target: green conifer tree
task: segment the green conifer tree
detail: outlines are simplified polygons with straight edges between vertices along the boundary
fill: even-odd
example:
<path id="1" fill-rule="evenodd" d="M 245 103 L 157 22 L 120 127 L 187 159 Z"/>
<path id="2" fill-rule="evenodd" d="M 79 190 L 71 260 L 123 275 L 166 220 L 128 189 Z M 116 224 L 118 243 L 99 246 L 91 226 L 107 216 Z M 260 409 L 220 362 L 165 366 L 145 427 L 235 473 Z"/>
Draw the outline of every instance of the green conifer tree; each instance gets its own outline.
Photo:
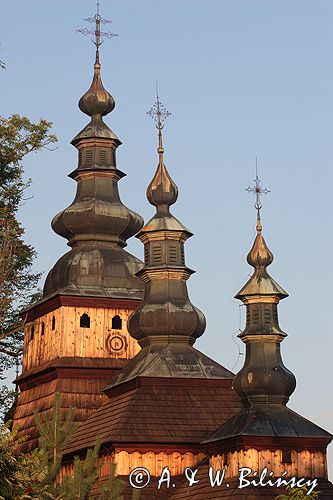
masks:
<path id="1" fill-rule="evenodd" d="M 320 492 L 318 491 L 314 491 L 309 495 L 307 494 L 307 490 L 308 491 L 306 486 L 300 487 L 296 487 L 292 488 L 289 484 L 286 488 L 286 494 L 281 494 L 277 496 L 275 500 L 301 500 L 305 499 L 310 500 L 315 500 L 320 497 L 319 496 Z"/>
<path id="2" fill-rule="evenodd" d="M 66 414 L 65 420 L 62 423 L 61 416 L 61 395 L 57 392 L 55 395 L 54 406 L 51 414 L 46 414 L 41 415 L 39 411 L 34 411 L 35 420 L 38 430 L 40 436 L 39 441 L 39 446 L 45 452 L 49 473 L 49 484 L 56 483 L 56 479 L 60 470 L 62 458 L 62 450 L 69 442 L 72 438 L 77 427 L 78 426 L 74 423 L 75 407 L 70 407 Z"/>
<path id="3" fill-rule="evenodd" d="M 100 472 L 103 462 L 100 457 L 101 439 L 97 438 L 95 446 L 87 451 L 85 458 L 75 457 L 72 471 L 61 479 L 60 475 L 63 449 L 73 438 L 77 427 L 74 422 L 75 408 L 69 408 L 64 422 L 61 417 L 61 394 L 56 393 L 52 415 L 41 414 L 36 410 L 35 415 L 36 424 L 40 433 L 39 448 L 27 454 L 18 454 L 17 450 L 20 444 L 25 441 L 27 437 L 17 439 L 17 430 L 9 431 L 9 424 L 0 425 L 0 500 L 87 500 L 92 489 L 95 488 L 99 490 L 98 500 L 128 500 L 129 496 L 125 494 L 126 483 L 116 476 L 116 466 L 112 465 L 109 477 L 100 483 Z M 130 500 L 139 500 L 140 490 L 134 490 Z"/>
<path id="4" fill-rule="evenodd" d="M 18 220 L 17 215 L 19 208 L 24 200 L 24 193 L 31 181 L 25 179 L 22 161 L 27 154 L 38 151 L 57 141 L 56 136 L 50 133 L 52 124 L 43 119 L 35 124 L 27 118 L 15 114 L 7 118 L 0 116 L 0 380 L 4 380 L 3 371 L 13 366 L 22 353 L 24 319 L 20 315 L 21 309 L 36 299 L 34 292 L 40 275 L 32 271 L 32 265 L 35 254 L 34 248 L 24 242 L 24 229 Z M 1 394 L 3 400 L 0 409 L 1 416 L 8 411 L 16 396 L 8 388 L 4 388 Z"/>
<path id="5" fill-rule="evenodd" d="M 73 474 L 64 477 L 62 483 L 62 490 L 65 494 L 65 498 L 69 500 L 85 500 L 98 479 L 99 476 L 100 464 L 98 464 L 100 445 L 100 439 L 97 439 L 96 443 L 93 449 L 88 449 L 85 459 L 83 460 L 76 456 L 74 459 L 73 470 Z"/>

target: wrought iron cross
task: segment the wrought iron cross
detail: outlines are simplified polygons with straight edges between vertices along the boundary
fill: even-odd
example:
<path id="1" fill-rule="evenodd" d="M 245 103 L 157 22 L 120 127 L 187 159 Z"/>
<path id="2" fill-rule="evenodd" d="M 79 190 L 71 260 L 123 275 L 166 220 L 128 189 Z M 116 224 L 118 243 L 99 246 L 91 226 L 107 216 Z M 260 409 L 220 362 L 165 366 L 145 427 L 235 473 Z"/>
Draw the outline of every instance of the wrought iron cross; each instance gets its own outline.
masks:
<path id="1" fill-rule="evenodd" d="M 94 35 L 95 38 L 92 41 L 98 50 L 103 41 L 100 39 L 103 37 L 111 38 L 119 35 L 111 32 L 112 31 L 105 32 L 101 31 L 101 24 L 107 24 L 112 22 L 101 17 L 99 12 L 100 4 L 99 0 L 97 2 L 97 10 L 95 16 L 87 18 L 84 20 L 90 23 L 95 23 L 95 30 L 90 30 L 86 28 L 82 29 L 77 29 L 76 31 L 86 36 L 89 35 Z"/>
<path id="2" fill-rule="evenodd" d="M 257 156 L 256 158 L 256 177 L 254 181 L 255 182 L 255 186 L 254 187 L 250 187 L 250 186 L 245 190 L 249 192 L 250 193 L 254 193 L 256 197 L 256 201 L 254 205 L 258 212 L 259 212 L 262 207 L 261 199 L 261 195 L 263 194 L 267 194 L 271 191 L 266 188 L 262 188 L 261 186 L 261 182 L 258 176 L 257 167 Z"/>
<path id="3" fill-rule="evenodd" d="M 158 93 L 158 88 L 156 83 L 156 101 L 151 108 L 147 113 L 155 122 L 157 128 L 160 132 L 164 127 L 163 123 L 171 114 L 165 107 L 161 102 Z"/>

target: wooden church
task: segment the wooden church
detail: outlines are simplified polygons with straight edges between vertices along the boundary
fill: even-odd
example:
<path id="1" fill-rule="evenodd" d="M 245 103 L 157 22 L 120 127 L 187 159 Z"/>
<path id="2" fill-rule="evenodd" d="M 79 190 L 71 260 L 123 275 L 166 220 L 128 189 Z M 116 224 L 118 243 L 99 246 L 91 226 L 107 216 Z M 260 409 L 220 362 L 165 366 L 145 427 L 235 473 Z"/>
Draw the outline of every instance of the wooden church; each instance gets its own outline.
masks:
<path id="1" fill-rule="evenodd" d="M 333 499 L 333 487 L 327 478 L 326 449 L 332 438 L 330 434 L 290 409 L 287 403 L 296 386 L 295 376 L 282 364 L 280 345 L 286 335 L 280 328 L 278 318 L 278 303 L 288 295 L 266 272 L 274 257 L 263 239 L 260 212 L 260 183 L 257 178 L 257 235 L 247 258 L 254 271 L 250 279 L 235 297 L 246 305 L 246 326 L 239 336 L 246 346 L 246 358 L 243 368 L 236 375 L 196 349 L 193 344 L 205 331 L 205 316 L 189 301 L 187 281 L 193 272 L 185 263 L 184 243 L 192 234 L 169 210 L 179 197 L 177 187 L 165 166 L 162 129 L 168 114 L 158 97 L 150 113 L 158 130 L 158 167 L 147 190 L 147 199 L 156 212 L 145 226 L 141 217 L 121 203 L 117 184 L 125 174 L 116 165 L 116 151 L 121 142 L 103 119 L 115 106 L 113 98 L 103 87 L 99 57 L 101 16 L 95 15 L 96 55 L 92 85 L 79 101 L 79 109 L 90 117 L 90 123 L 71 141 L 78 151 L 78 167 L 68 175 L 78 183 L 74 202 L 53 219 L 52 226 L 55 232 L 68 240 L 70 250 L 58 260 L 46 278 L 42 299 L 25 312 L 25 337 L 22 373 L 16 381 L 21 389 L 13 423 L 20 433 L 31 436 L 25 445 L 28 450 L 36 446 L 38 437 L 33 414 L 35 408 L 48 415 L 52 410 L 56 393 L 61 393 L 62 415 L 73 405 L 76 409 L 76 420 L 80 424 L 72 441 L 64 451 L 63 473 L 71 470 L 74 455 L 84 456 L 87 449 L 94 446 L 97 435 L 102 439 L 101 458 L 105 461 L 100 473 L 100 482 L 107 478 L 112 464 L 116 464 L 117 474 L 127 479 L 135 468 L 146 468 L 151 476 L 149 484 L 141 490 L 140 498 L 201 499 L 225 498 L 274 499 L 284 488 L 251 484 L 247 488 L 239 489 L 239 469 L 249 467 L 254 481 L 266 467 L 270 479 L 297 477 L 309 481 L 316 477 L 321 499 Z M 125 250 L 126 241 L 135 234 L 144 245 L 144 263 Z M 157 488 L 158 480 L 166 466 L 172 475 L 172 488 Z M 209 475 L 219 470 L 225 473 L 224 484 L 212 486 Z M 185 468 L 199 469 L 195 477 L 198 482 L 190 487 Z M 91 498 L 98 498 L 98 493 L 91 491 Z M 132 487 L 128 482 L 128 499 Z"/>

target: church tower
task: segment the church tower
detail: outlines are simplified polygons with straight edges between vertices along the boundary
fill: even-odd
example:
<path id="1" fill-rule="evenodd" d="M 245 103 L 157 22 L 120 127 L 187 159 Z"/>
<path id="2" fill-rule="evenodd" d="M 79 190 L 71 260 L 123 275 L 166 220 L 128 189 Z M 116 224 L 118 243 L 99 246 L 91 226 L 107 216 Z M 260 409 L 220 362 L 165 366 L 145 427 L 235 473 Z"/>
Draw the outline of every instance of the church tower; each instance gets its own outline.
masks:
<path id="1" fill-rule="evenodd" d="M 243 405 L 232 389 L 233 373 L 198 350 L 194 346 L 197 339 L 203 335 L 206 324 L 204 314 L 190 301 L 187 282 L 194 271 L 187 267 L 185 256 L 185 243 L 193 234 L 171 213 L 171 208 L 177 201 L 178 189 L 164 162 L 164 148 L 162 142 L 162 130 L 168 113 L 158 97 L 149 113 L 155 121 L 158 132 L 158 165 L 152 180 L 147 189 L 148 202 L 155 208 L 155 214 L 136 235 L 144 245 L 145 266 L 137 273 L 146 285 L 143 301 L 129 318 L 129 331 L 131 336 L 138 341 L 142 349 L 104 390 L 109 399 L 78 428 L 71 442 L 64 449 L 63 474 L 71 473 L 74 455 L 85 454 L 86 449 L 93 446 L 98 435 L 102 443 L 100 481 L 106 480 L 113 464 L 117 465 L 117 474 L 126 478 L 135 467 L 146 467 L 152 476 L 151 487 L 141 493 L 143 499 L 152 499 L 161 492 L 157 488 L 156 482 L 164 467 L 169 467 L 173 475 L 183 475 L 186 467 L 196 467 L 206 456 L 206 449 L 200 445 L 220 424 L 221 420 L 226 421 L 242 409 Z M 130 491 L 125 498 L 131 498 Z"/>
<path id="2" fill-rule="evenodd" d="M 96 50 L 93 81 L 89 89 L 79 100 L 79 109 L 90 117 L 90 122 L 72 139 L 72 144 L 78 151 L 78 166 L 69 176 L 77 182 L 77 191 L 74 201 L 52 220 L 52 229 L 67 240 L 71 250 L 61 257 L 49 273 L 45 282 L 42 299 L 24 312 L 25 324 L 23 370 L 17 381 L 21 390 L 13 424 L 23 434 L 30 435 L 29 447 L 36 445 L 36 432 L 33 413 L 36 408 L 45 413 L 53 407 L 55 392 L 62 395 L 62 410 L 64 414 L 71 405 L 76 406 L 76 421 L 83 421 L 106 399 L 100 391 L 139 350 L 139 344 L 127 333 L 127 319 L 140 303 L 143 296 L 143 283 L 135 275 L 143 265 L 141 261 L 124 250 L 126 240 L 137 233 L 143 225 L 143 219 L 121 202 L 118 190 L 118 182 L 125 174 L 116 167 L 116 151 L 121 142 L 102 119 L 115 108 L 115 101 L 102 85 L 99 52 L 102 35 L 113 36 L 110 32 L 106 33 L 101 32 L 101 24 L 106 22 L 97 11 L 97 15 L 87 20 L 95 24 L 94 31 L 80 30 L 84 34 L 93 33 Z"/>
<path id="3" fill-rule="evenodd" d="M 262 188 L 257 175 L 255 187 L 247 189 L 256 194 L 255 207 L 257 211 L 256 237 L 246 260 L 254 269 L 253 274 L 235 298 L 241 300 L 246 307 L 246 328 L 238 335 L 247 348 L 244 365 L 233 379 L 233 388 L 245 407 L 221 426 L 207 441 L 211 447 L 210 464 L 215 470 L 225 468 L 228 482 L 230 487 L 223 497 L 234 498 L 246 493 L 252 499 L 275 498 L 278 493 L 282 493 L 285 484 L 281 480 L 289 481 L 292 477 L 305 480 L 296 486 L 306 486 L 308 492 L 318 484 L 319 497 L 327 500 L 333 497 L 333 486 L 328 480 L 326 449 L 332 438 L 331 434 L 289 408 L 287 404 L 296 386 L 296 379 L 293 373 L 287 369 L 282 360 L 280 345 L 287 335 L 280 327 L 278 316 L 278 303 L 288 295 L 268 273 L 267 268 L 273 261 L 273 256 L 262 235 L 260 194 L 267 191 Z M 240 492 L 239 487 L 239 471 L 245 467 L 249 468 L 248 478 L 255 482 L 254 486 Z"/>

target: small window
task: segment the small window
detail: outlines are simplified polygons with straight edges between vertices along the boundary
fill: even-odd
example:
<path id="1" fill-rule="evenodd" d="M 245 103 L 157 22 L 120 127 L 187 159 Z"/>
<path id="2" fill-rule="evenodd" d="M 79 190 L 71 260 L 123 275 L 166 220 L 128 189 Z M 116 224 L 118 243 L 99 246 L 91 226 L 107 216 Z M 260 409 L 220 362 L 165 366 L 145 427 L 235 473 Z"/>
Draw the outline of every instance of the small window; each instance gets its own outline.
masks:
<path id="1" fill-rule="evenodd" d="M 260 315 L 259 310 L 256 306 L 254 309 L 253 307 L 253 324 L 257 324 L 259 323 Z"/>
<path id="2" fill-rule="evenodd" d="M 149 262 L 149 248 L 147 244 L 144 249 L 144 256 L 145 264 L 147 265 Z"/>
<path id="3" fill-rule="evenodd" d="M 282 454 L 281 463 L 287 464 L 291 464 L 292 463 L 292 459 L 291 452 L 286 452 L 282 451 Z"/>
<path id="4" fill-rule="evenodd" d="M 87 149 L 85 152 L 85 164 L 91 164 L 93 161 L 93 150 L 91 149 Z"/>
<path id="5" fill-rule="evenodd" d="M 46 323 L 42 322 L 41 329 L 41 336 L 44 336 L 45 332 L 45 324 Z"/>
<path id="6" fill-rule="evenodd" d="M 35 331 L 35 329 L 34 325 L 31 326 L 30 335 L 30 340 L 33 340 Z"/>
<path id="7" fill-rule="evenodd" d="M 169 249 L 169 257 L 170 263 L 178 264 L 178 256 L 177 247 L 175 246 L 170 246 Z"/>
<path id="8" fill-rule="evenodd" d="M 90 316 L 89 318 L 88 314 L 84 313 L 80 318 L 80 327 L 85 328 L 90 328 Z"/>
<path id="9" fill-rule="evenodd" d="M 122 319 L 118 316 L 120 315 L 115 315 L 112 319 L 112 329 L 122 330 Z"/>
<path id="10" fill-rule="evenodd" d="M 182 243 L 180 248 L 181 254 L 181 260 L 182 264 L 185 264 L 185 262 L 184 247 Z"/>
<path id="11" fill-rule="evenodd" d="M 269 306 L 265 306 L 264 311 L 264 319 L 265 325 L 270 325 L 271 323 L 271 307 Z"/>
<path id="12" fill-rule="evenodd" d="M 278 313 L 277 306 L 275 303 L 273 306 L 273 317 L 275 322 L 278 323 Z"/>
<path id="13" fill-rule="evenodd" d="M 152 248 L 153 259 L 153 263 L 159 263 L 162 257 L 162 249 L 160 244 L 154 244 Z"/>
<path id="14" fill-rule="evenodd" d="M 105 165 L 107 164 L 107 150 L 100 150 L 99 153 L 99 158 L 100 164 Z"/>
<path id="15" fill-rule="evenodd" d="M 55 330 L 55 326 L 56 320 L 55 322 L 55 318 L 53 315 L 52 322 L 52 330 Z"/>

